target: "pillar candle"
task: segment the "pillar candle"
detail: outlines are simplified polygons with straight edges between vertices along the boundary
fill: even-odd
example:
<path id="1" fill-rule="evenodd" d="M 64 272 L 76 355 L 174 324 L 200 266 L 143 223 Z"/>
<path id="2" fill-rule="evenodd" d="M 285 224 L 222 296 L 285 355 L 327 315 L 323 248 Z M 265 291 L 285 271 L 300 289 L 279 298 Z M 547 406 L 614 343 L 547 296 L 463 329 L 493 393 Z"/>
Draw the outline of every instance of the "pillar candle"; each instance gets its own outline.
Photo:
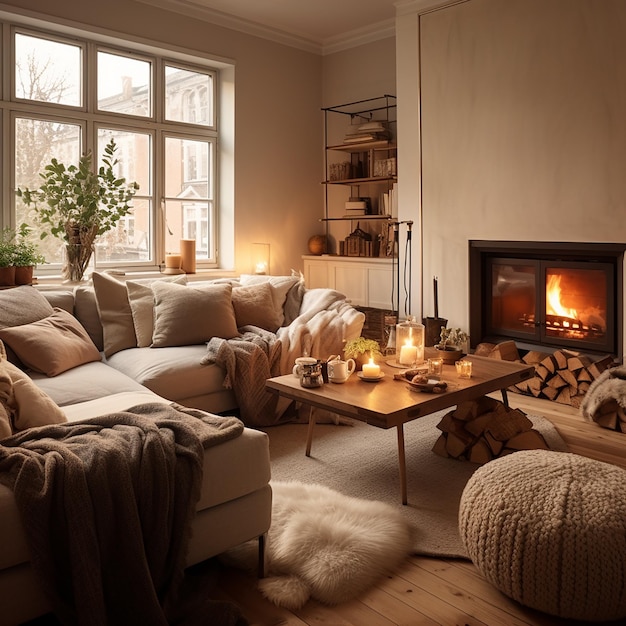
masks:
<path id="1" fill-rule="evenodd" d="M 401 346 L 400 359 L 400 364 L 405 365 L 410 365 L 416 362 L 418 354 L 418 348 L 410 344 L 408 344 Z"/>
<path id="2" fill-rule="evenodd" d="M 167 254 L 165 258 L 165 267 L 171 269 L 180 269 L 182 260 L 181 254 Z"/>
<path id="3" fill-rule="evenodd" d="M 372 358 L 370 358 L 369 363 L 362 365 L 362 373 L 363 377 L 370 378 L 376 378 L 380 377 L 380 373 L 381 373 L 379 365 L 375 364 Z"/>
<path id="4" fill-rule="evenodd" d="M 181 265 L 181 269 L 188 273 L 196 273 L 196 243 L 195 239 L 180 239 Z"/>

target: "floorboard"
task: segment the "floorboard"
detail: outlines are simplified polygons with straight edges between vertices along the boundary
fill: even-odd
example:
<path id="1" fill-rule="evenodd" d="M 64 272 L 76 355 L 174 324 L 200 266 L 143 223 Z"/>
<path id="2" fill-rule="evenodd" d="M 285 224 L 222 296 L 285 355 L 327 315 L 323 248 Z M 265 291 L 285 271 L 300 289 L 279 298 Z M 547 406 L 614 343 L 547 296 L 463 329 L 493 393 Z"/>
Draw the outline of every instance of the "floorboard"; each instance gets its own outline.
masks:
<path id="1" fill-rule="evenodd" d="M 393 576 L 381 579 L 378 585 L 356 600 L 334 607 L 324 607 L 312 601 L 294 613 L 277 608 L 266 600 L 256 588 L 256 579 L 235 570 L 224 568 L 218 582 L 219 588 L 240 605 L 251 625 L 268 626 L 279 624 L 317 626 L 410 626 L 560 626 L 573 626 L 584 623 L 552 617 L 520 605 L 502 594 L 483 578 L 470 561 L 428 558 L 415 556 L 410 558 Z M 613 432 L 583 420 L 576 408 L 517 394 L 509 394 L 509 403 L 527 413 L 543 415 L 553 423 L 572 452 L 626 468 L 626 434 Z M 604 622 L 604 626 L 623 626 L 624 621 Z"/>

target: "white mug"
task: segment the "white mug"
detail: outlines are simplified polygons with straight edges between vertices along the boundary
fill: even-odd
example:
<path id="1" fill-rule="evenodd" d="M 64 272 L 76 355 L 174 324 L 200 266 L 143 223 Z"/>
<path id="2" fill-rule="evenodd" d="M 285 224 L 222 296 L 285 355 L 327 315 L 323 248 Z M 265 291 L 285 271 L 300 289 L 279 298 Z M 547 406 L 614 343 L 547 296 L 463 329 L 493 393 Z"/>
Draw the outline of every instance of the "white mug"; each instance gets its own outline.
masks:
<path id="1" fill-rule="evenodd" d="M 347 381 L 351 374 L 355 371 L 356 365 L 355 360 L 351 358 L 345 361 L 338 359 L 333 360 L 328 362 L 328 377 L 330 382 L 337 383 L 343 383 Z"/>
<path id="2" fill-rule="evenodd" d="M 313 365 L 317 363 L 317 359 L 310 357 L 299 357 L 295 359 L 295 364 L 292 371 L 293 375 L 299 378 L 302 372 L 302 365 Z"/>

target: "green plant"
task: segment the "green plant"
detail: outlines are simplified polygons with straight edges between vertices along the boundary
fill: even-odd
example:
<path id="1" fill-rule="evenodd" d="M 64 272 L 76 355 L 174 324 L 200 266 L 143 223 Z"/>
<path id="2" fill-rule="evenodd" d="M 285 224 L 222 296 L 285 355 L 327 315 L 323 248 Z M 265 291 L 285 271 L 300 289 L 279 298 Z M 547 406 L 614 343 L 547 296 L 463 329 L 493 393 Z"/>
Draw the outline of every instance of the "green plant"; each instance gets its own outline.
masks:
<path id="1" fill-rule="evenodd" d="M 440 341 L 437 346 L 441 349 L 449 349 L 455 347 L 462 347 L 469 338 L 467 333 L 459 328 L 453 329 L 441 326 Z"/>
<path id="2" fill-rule="evenodd" d="M 369 353 L 371 358 L 383 356 L 379 344 L 376 340 L 368 339 L 363 337 L 359 337 L 347 341 L 344 346 L 343 350 L 345 358 L 356 358 L 366 353 Z"/>
<path id="3" fill-rule="evenodd" d="M 130 202 L 139 188 L 136 182 L 126 183 L 126 179 L 115 177 L 114 168 L 119 162 L 115 155 L 117 147 L 112 138 L 105 147 L 102 159 L 103 165 L 94 172 L 92 166 L 92 152 L 80 157 L 78 165 L 66 165 L 53 158 L 40 174 L 44 182 L 38 189 L 18 188 L 17 194 L 27 206 L 33 207 L 42 226 L 41 238 L 51 235 L 64 240 L 67 247 L 69 271 L 68 279 L 76 280 L 81 278 L 91 258 L 95 238 L 116 227 L 120 219 L 131 212 Z"/>
<path id="4" fill-rule="evenodd" d="M 120 161 L 114 156 L 117 149 L 115 142 L 112 138 L 104 149 L 103 164 L 96 172 L 92 171 L 92 152 L 80 157 L 78 166 L 74 165 L 67 166 L 53 158 L 40 175 L 44 182 L 38 189 L 18 188 L 17 195 L 22 198 L 25 204 L 34 207 L 41 223 L 49 226 L 49 232 L 43 231 L 40 237 L 45 238 L 49 234 L 62 239 L 67 243 L 75 243 L 76 229 L 83 229 L 93 230 L 95 236 L 102 235 L 115 227 L 120 219 L 130 213 L 131 207 L 129 203 L 139 188 L 136 182 L 126 184 L 126 178 L 116 178 L 113 167 Z"/>
<path id="5" fill-rule="evenodd" d="M 44 257 L 39 251 L 37 245 L 28 239 L 30 229 L 27 224 L 22 224 L 17 231 L 9 227 L 5 227 L 0 233 L 0 267 L 20 266 L 23 267 L 34 266 L 45 261 Z"/>

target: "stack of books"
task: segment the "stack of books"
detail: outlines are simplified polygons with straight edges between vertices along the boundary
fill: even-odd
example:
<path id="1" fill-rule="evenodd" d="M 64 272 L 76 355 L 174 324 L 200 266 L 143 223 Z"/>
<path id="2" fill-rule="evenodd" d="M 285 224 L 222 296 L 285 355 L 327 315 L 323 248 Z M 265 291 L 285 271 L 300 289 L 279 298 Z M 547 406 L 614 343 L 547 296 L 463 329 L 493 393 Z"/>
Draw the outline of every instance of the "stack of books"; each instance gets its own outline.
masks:
<path id="1" fill-rule="evenodd" d="M 345 135 L 344 140 L 344 144 L 353 143 L 360 143 L 390 139 L 390 132 L 385 121 L 374 121 L 359 125 Z"/>
<path id="2" fill-rule="evenodd" d="M 349 218 L 370 214 L 370 199 L 368 198 L 351 197 L 348 201 L 345 202 L 345 213 L 344 217 Z"/>

